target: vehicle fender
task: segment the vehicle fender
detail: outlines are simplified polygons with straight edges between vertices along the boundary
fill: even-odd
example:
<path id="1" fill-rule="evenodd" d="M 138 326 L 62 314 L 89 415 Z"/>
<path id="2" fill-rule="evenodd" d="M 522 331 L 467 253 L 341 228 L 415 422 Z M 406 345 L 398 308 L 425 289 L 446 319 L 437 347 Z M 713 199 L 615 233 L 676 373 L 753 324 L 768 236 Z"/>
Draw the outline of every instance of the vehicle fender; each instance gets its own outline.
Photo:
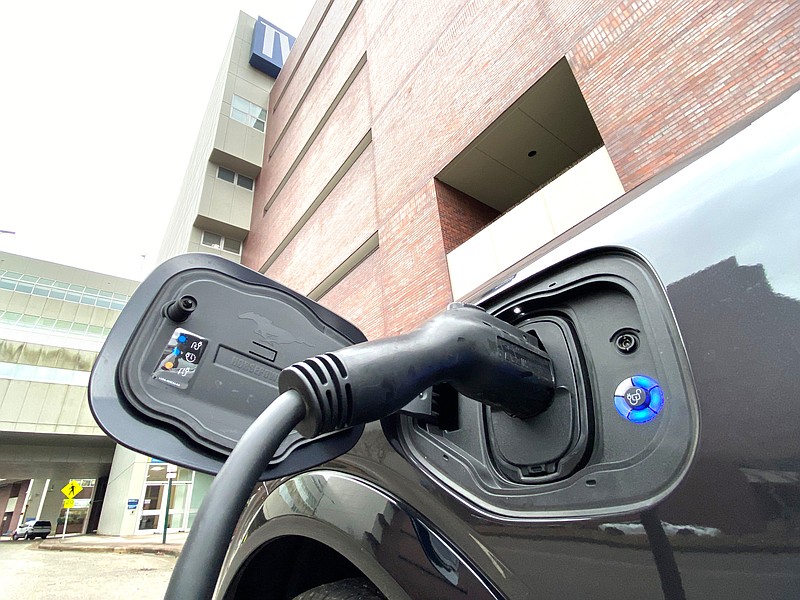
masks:
<path id="1" fill-rule="evenodd" d="M 305 537 L 325 545 L 349 561 L 377 586 L 388 599 L 468 597 L 472 599 L 496 599 L 502 597 L 488 580 L 477 571 L 437 529 L 409 506 L 369 483 L 351 475 L 329 470 L 320 470 L 301 474 L 283 481 L 276 487 L 259 486 L 248 503 L 231 544 L 217 597 L 228 597 L 228 589 L 236 583 L 237 573 L 247 566 L 248 559 L 266 546 L 289 536 Z M 271 575 L 264 573 L 265 582 Z"/>

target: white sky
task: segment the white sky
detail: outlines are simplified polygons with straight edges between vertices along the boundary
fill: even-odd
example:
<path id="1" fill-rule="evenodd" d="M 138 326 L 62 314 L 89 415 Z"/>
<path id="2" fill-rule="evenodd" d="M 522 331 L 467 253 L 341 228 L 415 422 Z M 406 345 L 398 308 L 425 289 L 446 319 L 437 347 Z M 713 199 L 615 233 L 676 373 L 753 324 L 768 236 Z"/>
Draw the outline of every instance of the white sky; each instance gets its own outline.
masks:
<path id="1" fill-rule="evenodd" d="M 68 2 L 47 0 L 42 2 L 0 2 L 0 230 L 12 230 L 16 235 L 0 234 L 0 250 L 135 279 L 143 278 L 150 269 L 186 169 L 217 72 L 240 11 L 267 19 L 296 37 L 315 0 L 227 0 L 210 3 L 170 0 L 129 3 L 89 1 Z"/>

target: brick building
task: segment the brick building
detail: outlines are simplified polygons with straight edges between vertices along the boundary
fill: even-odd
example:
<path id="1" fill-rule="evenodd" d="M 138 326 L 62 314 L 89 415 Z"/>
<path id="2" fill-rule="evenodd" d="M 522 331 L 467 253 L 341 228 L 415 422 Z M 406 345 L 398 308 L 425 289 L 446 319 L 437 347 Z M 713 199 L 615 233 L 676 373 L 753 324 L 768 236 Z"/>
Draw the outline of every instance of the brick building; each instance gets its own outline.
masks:
<path id="1" fill-rule="evenodd" d="M 800 82 L 800 3 L 789 1 L 558 0 L 428 1 L 318 0 L 269 96 L 263 168 L 256 182 L 250 231 L 243 248 L 242 262 L 318 300 L 353 321 L 371 338 L 406 330 L 536 250 L 617 197 L 685 157 L 711 137 L 743 121 L 764 105 L 789 94 Z"/>
<path id="2" fill-rule="evenodd" d="M 753 111 L 795 89 L 800 81 L 800 3 L 747 1 L 588 0 L 387 2 L 380 0 L 318 0 L 270 94 L 263 169 L 256 183 L 250 229 L 241 261 L 317 300 L 355 322 L 371 338 L 406 330 L 543 245 L 618 196 L 685 157 L 711 137 L 748 118 Z"/>

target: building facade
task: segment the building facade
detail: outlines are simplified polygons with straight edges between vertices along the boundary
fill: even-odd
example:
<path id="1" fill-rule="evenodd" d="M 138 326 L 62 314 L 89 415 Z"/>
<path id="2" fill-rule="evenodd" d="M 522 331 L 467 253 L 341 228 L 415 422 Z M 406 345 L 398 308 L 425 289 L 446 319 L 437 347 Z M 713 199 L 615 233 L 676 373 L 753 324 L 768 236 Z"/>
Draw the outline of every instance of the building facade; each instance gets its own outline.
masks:
<path id="1" fill-rule="evenodd" d="M 800 6 L 797 2 L 622 0 L 385 2 L 377 0 L 318 0 L 270 94 L 262 173 L 256 180 L 252 214 L 241 262 L 311 297 L 357 324 L 369 339 L 404 332 L 550 242 L 624 193 L 682 160 L 716 134 L 746 122 L 758 110 L 787 95 L 800 84 Z"/>
<path id="2" fill-rule="evenodd" d="M 90 412 L 87 395 L 89 373 L 102 343 L 137 285 L 134 281 L 7 253 L 0 253 L 0 505 L 3 534 L 14 530 L 21 521 L 30 518 L 49 520 L 57 533 L 63 532 L 66 520 L 67 533 L 96 530 L 114 451 L 114 443 L 99 429 Z M 84 488 L 76 497 L 67 521 L 61 489 L 74 478 Z"/>

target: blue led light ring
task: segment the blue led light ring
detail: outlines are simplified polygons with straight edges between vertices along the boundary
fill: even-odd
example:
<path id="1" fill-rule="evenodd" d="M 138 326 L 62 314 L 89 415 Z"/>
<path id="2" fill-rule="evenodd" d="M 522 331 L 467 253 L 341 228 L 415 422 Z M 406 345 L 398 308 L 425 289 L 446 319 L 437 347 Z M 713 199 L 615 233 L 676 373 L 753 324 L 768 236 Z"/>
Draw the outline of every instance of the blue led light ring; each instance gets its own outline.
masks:
<path id="1" fill-rule="evenodd" d="M 614 394 L 614 400 L 615 408 L 622 417 L 633 423 L 639 424 L 648 422 L 654 419 L 663 408 L 665 401 L 664 393 L 657 381 L 644 375 L 636 375 L 622 381 L 617 387 Z M 645 395 L 645 400 L 640 401 L 642 391 Z"/>

